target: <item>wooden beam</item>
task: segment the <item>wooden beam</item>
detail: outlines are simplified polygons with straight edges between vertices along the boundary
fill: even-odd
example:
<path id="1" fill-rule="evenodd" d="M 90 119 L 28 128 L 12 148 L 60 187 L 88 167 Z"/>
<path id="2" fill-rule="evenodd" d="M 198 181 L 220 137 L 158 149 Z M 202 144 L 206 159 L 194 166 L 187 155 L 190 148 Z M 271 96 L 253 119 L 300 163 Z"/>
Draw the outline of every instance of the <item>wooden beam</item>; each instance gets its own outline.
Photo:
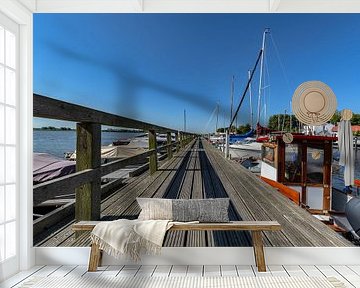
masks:
<path id="1" fill-rule="evenodd" d="M 148 136 L 149 138 L 149 150 L 153 150 L 151 149 L 157 150 L 157 143 L 156 134 L 155 130 L 149 130 Z M 152 174 L 156 172 L 157 170 L 157 153 L 153 153 L 149 158 L 149 166 L 150 174 Z"/>
<path id="2" fill-rule="evenodd" d="M 140 159 L 141 160 L 144 159 L 152 155 L 156 154 L 156 150 L 155 149 L 151 149 L 151 150 L 145 152 L 134 156 L 123 159 L 118 160 L 105 164 L 101 166 L 101 175 L 103 176 L 108 174 L 125 167 L 129 165 L 138 163 Z"/>
<path id="3" fill-rule="evenodd" d="M 52 199 L 59 195 L 68 194 L 74 193 L 75 188 L 79 187 L 79 186 L 89 182 L 95 178 L 100 177 L 100 169 L 87 169 L 82 171 L 78 172 L 55 179 L 36 185 L 34 185 L 33 190 L 33 205 L 37 205 L 47 200 Z"/>
<path id="4" fill-rule="evenodd" d="M 176 223 L 169 229 L 174 231 L 178 230 L 197 231 L 211 230 L 218 231 L 237 230 L 246 231 L 277 231 L 281 230 L 281 225 L 276 221 L 233 221 L 226 223 L 194 223 L 190 224 L 182 223 Z M 72 231 L 90 231 L 94 228 L 96 224 L 100 223 L 100 221 L 81 221 L 72 225 Z"/>
<path id="5" fill-rule="evenodd" d="M 33 116 L 36 117 L 69 121 L 86 123 L 86 122 L 118 127 L 124 127 L 145 130 L 156 130 L 160 132 L 168 132 L 166 131 L 176 132 L 176 130 L 171 129 L 136 120 L 112 114 L 74 104 L 58 100 L 48 97 L 36 94 L 33 94 Z"/>
<path id="6" fill-rule="evenodd" d="M 179 132 L 176 132 L 175 135 L 176 149 L 176 153 L 179 152 L 180 148 L 179 137 Z"/>
<path id="7" fill-rule="evenodd" d="M 99 245 L 93 243 L 91 246 L 91 249 L 89 259 L 88 271 L 91 272 L 96 272 L 97 270 L 97 268 L 100 264 L 102 253 L 99 247 Z"/>
<path id="8" fill-rule="evenodd" d="M 101 125 L 92 123 L 78 123 L 77 126 L 76 160 L 76 170 L 80 171 L 88 169 L 99 169 L 101 164 Z M 76 189 L 75 219 L 78 221 L 83 220 L 96 220 L 100 219 L 101 189 L 101 177 L 96 177 L 89 183 L 84 184 L 77 188 Z"/>
<path id="9" fill-rule="evenodd" d="M 124 180 L 125 179 L 119 178 L 121 179 L 116 179 L 111 181 L 107 183 L 102 185 L 101 188 L 101 194 L 103 198 L 103 195 L 107 195 L 105 197 L 111 194 L 110 192 L 111 192 L 115 189 L 119 189 L 119 188 Z"/>
<path id="10" fill-rule="evenodd" d="M 264 255 L 263 242 L 262 238 L 261 231 L 252 231 L 252 237 L 254 253 L 256 265 L 258 267 L 258 271 L 261 272 L 266 272 L 265 258 Z"/>
<path id="11" fill-rule="evenodd" d="M 179 135 L 180 147 L 181 149 L 184 148 L 185 144 L 184 146 L 184 136 L 183 132 L 180 132 Z"/>
<path id="12" fill-rule="evenodd" d="M 52 211 L 33 221 L 33 233 L 34 237 L 35 237 L 44 231 L 55 225 L 69 216 L 74 214 L 74 205 L 75 201 L 73 200 L 68 201 L 68 203 Z"/>
<path id="13" fill-rule="evenodd" d="M 272 180 L 262 176 L 259 177 L 263 180 L 263 181 L 267 183 L 271 186 L 275 188 L 282 194 L 286 197 L 293 201 L 295 204 L 300 205 L 300 193 L 297 191 L 281 183 Z"/>
<path id="14" fill-rule="evenodd" d="M 168 159 L 171 159 L 172 157 L 172 145 L 168 146 L 167 147 L 167 153 Z M 171 144 L 172 143 L 172 139 L 171 132 L 167 132 L 167 145 Z"/>

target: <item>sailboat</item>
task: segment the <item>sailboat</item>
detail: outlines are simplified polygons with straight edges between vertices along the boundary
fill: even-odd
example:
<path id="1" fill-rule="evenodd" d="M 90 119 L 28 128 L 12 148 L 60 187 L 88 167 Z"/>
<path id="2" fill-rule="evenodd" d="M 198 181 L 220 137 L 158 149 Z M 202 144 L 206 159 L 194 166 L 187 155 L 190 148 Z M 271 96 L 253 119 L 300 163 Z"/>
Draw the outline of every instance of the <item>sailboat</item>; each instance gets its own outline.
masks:
<path id="1" fill-rule="evenodd" d="M 253 127 L 252 98 L 251 82 L 249 85 L 250 102 L 251 120 L 251 130 L 245 134 L 239 135 L 230 135 L 229 153 L 232 157 L 241 158 L 248 158 L 250 157 L 258 159 L 261 155 L 262 143 L 253 137 L 258 130 L 260 118 L 261 94 L 263 89 L 262 84 L 263 72 L 266 37 L 270 30 L 266 28 L 263 34 L 262 45 L 262 50 L 260 68 L 260 76 L 258 98 L 258 106 L 257 125 L 255 131 Z M 248 73 L 249 79 L 250 81 L 251 72 L 249 69 Z M 260 134 L 256 133 L 258 136 Z"/>

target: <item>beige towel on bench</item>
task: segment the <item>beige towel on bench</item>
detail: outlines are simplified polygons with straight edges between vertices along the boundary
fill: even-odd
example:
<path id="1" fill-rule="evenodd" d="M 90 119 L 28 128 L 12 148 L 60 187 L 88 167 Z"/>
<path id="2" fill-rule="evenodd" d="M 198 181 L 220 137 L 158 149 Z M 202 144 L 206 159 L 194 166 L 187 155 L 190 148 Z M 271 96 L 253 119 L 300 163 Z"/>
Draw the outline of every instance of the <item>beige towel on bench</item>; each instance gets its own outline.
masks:
<path id="1" fill-rule="evenodd" d="M 139 220 L 134 220 L 120 219 L 120 220 L 105 222 L 101 222 L 95 226 L 91 234 L 92 243 L 98 244 L 101 250 L 105 251 L 108 254 L 116 258 L 120 258 L 122 256 L 129 257 L 135 261 L 140 261 L 140 252 L 143 251 L 147 254 L 152 255 L 159 254 L 162 246 L 166 231 L 172 227 L 173 223 L 168 220 L 147 220 L 143 221 Z"/>

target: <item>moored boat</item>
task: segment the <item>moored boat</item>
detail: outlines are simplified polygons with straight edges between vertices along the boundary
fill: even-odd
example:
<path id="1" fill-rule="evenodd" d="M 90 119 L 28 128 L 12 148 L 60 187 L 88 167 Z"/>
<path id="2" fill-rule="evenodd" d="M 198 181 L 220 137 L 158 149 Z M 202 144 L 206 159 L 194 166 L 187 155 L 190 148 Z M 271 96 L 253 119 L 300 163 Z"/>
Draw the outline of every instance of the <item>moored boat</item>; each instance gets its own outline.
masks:
<path id="1" fill-rule="evenodd" d="M 241 158 L 248 157 L 252 157 L 258 159 L 260 158 L 261 153 L 262 143 L 257 142 L 256 139 L 252 138 L 247 138 L 243 140 L 245 141 L 238 141 L 234 143 L 229 145 L 230 150 L 229 151 L 231 157 Z"/>

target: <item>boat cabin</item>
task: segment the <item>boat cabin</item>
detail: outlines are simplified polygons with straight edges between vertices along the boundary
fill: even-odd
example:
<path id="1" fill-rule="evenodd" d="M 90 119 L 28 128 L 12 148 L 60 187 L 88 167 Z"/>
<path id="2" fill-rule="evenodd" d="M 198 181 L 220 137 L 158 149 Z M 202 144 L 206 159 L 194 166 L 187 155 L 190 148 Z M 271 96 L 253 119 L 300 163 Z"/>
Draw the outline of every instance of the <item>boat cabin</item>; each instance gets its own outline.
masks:
<path id="1" fill-rule="evenodd" d="M 293 134 L 292 141 L 285 141 L 291 143 L 285 143 L 282 136 L 276 136 L 269 142 L 263 144 L 262 149 L 262 159 L 261 176 L 285 185 L 299 193 L 300 205 L 314 213 L 327 213 L 331 208 L 331 185 L 332 151 L 333 142 L 337 140 L 337 137 L 320 136 L 300 135 Z"/>

